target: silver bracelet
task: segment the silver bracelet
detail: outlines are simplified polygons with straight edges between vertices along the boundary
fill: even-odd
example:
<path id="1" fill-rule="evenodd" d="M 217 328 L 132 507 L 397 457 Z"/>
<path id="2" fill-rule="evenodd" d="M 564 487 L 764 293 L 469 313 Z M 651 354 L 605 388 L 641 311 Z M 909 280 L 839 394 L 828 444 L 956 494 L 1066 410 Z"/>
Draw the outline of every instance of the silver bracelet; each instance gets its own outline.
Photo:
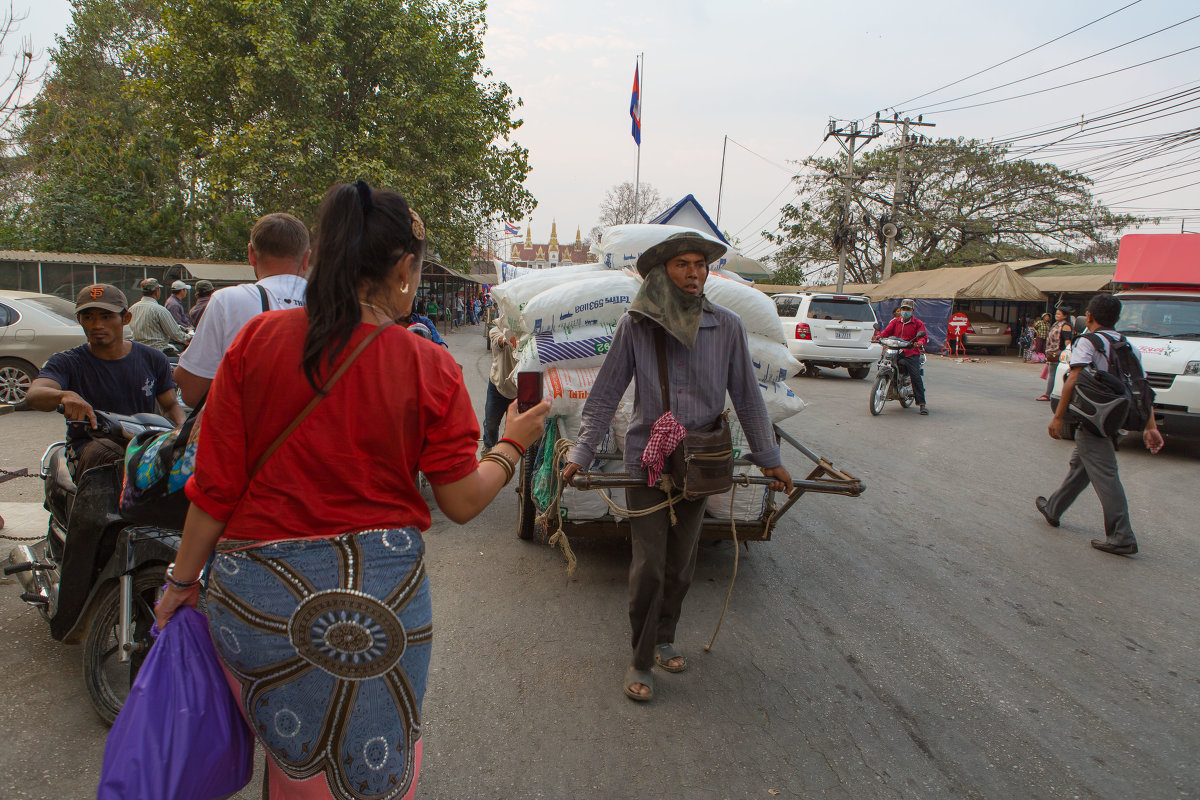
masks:
<path id="1" fill-rule="evenodd" d="M 201 576 L 189 581 L 181 581 L 175 578 L 173 574 L 175 563 L 173 562 L 168 565 L 165 574 L 165 579 L 168 584 L 177 589 L 188 589 L 201 584 Z"/>

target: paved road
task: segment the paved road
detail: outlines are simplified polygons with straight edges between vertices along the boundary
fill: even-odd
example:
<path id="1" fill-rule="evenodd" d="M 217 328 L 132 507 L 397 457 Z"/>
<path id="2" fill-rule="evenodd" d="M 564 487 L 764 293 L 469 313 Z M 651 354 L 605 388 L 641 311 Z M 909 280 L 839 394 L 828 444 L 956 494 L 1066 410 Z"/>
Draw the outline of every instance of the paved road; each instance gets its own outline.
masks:
<path id="1" fill-rule="evenodd" d="M 1119 456 L 1143 553 L 1129 560 L 1093 551 L 1087 540 L 1101 534 L 1100 508 L 1093 494 L 1084 494 L 1057 530 L 1047 527 L 1031 504 L 1065 474 L 1070 445 L 1048 439 L 1037 367 L 996 360 L 968 364 L 932 359 L 927 369 L 931 414 L 925 419 L 892 403 L 878 419 L 867 413 L 868 383 L 837 374 L 790 383 L 812 405 L 785 425 L 788 432 L 868 482 L 864 497 L 806 496 L 780 525 L 773 540 L 744 550 L 731 606 L 713 653 L 701 652 L 716 622 L 733 563 L 733 550 L 704 550 L 677 642 L 692 658 L 688 673 L 660 676 L 656 702 L 642 707 L 623 698 L 619 685 L 627 657 L 624 581 L 629 547 L 621 542 L 575 541 L 580 568 L 570 580 L 556 551 L 516 540 L 514 499 L 506 492 L 473 524 L 454 527 L 437 514 L 427 540 L 437 622 L 431 680 L 424 704 L 426 745 L 421 798 L 685 797 L 690 798 L 1199 797 L 1200 683 L 1200 541 L 1193 518 L 1200 444 L 1172 440 L 1157 457 L 1131 444 Z M 78 674 L 79 649 L 55 644 L 35 612 L 22 607 L 10 585 L 0 588 L 0 668 L 9 702 L 0 710 L 7 745 L 0 754 L 0 796 L 7 798 L 84 798 L 94 791 L 106 731 L 92 716 Z M 0 416 L 0 467 L 32 466 L 59 426 L 49 414 Z M 489 360 L 478 334 L 451 338 L 480 412 Z M 0 484 L 0 500 L 31 499 L 14 496 L 13 483 Z M 798 474 L 805 464 L 793 455 L 787 463 Z"/>

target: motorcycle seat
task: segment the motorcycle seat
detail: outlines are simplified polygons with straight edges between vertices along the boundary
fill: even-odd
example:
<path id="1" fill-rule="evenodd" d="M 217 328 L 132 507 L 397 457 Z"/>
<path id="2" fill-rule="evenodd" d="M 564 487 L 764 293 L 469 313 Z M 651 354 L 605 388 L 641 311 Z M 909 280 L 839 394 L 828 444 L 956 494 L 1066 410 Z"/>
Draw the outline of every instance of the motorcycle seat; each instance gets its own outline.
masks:
<path id="1" fill-rule="evenodd" d="M 76 494 L 76 485 L 68 466 L 67 451 L 65 447 L 59 447 L 50 456 L 48 467 L 51 482 L 68 494 L 72 495 Z"/>

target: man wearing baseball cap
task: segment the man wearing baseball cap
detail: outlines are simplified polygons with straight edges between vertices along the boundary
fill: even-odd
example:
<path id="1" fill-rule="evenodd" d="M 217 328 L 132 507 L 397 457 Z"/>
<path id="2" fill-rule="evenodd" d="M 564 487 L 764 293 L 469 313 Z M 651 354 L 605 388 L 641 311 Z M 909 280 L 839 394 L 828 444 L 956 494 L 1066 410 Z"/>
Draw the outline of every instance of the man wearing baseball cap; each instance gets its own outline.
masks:
<path id="1" fill-rule="evenodd" d="M 904 298 L 899 305 L 900 317 L 892 319 L 880 333 L 879 338 L 894 336 L 912 342 L 915 346 L 902 351 L 899 361 L 909 373 L 916 402 L 922 415 L 927 415 L 926 401 L 921 371 L 921 348 L 927 341 L 927 330 L 925 324 L 914 316 L 914 303 L 912 299 Z"/>
<path id="2" fill-rule="evenodd" d="M 186 416 L 177 401 L 169 363 L 161 352 L 124 338 L 123 329 L 132 319 L 126 298 L 118 288 L 109 284 L 96 284 L 84 288 L 76 298 L 76 316 L 88 338 L 86 344 L 52 355 L 31 385 L 25 404 L 36 410 L 54 411 L 61 405 L 67 420 L 87 421 L 96 426 L 95 408 L 125 415 L 156 411 L 155 403 L 161 405 L 163 414 L 178 426 Z M 123 450 L 111 442 L 78 437 L 70 443 L 75 453 L 76 475 L 96 465 L 122 460 Z"/>
<path id="3" fill-rule="evenodd" d="M 584 407 L 580 431 L 562 475 L 565 481 L 591 463 L 630 381 L 635 381 L 635 415 L 628 428 L 624 454 L 626 470 L 647 485 L 625 491 L 627 508 L 636 512 L 664 505 L 668 497 L 656 479 L 671 448 L 659 446 L 663 425 L 689 431 L 709 428 L 724 411 L 726 394 L 731 398 L 751 451 L 746 457 L 774 480 L 772 489 L 792 491 L 792 479 L 784 467 L 750 358 L 745 329 L 737 314 L 710 302 L 703 293 L 711 264 L 726 253 L 726 246 L 695 231 L 676 233 L 642 253 L 636 265 L 644 280 L 627 313 L 619 321 L 609 350 Z M 629 581 L 629 615 L 632 631 L 632 659 L 622 687 L 627 697 L 646 702 L 654 696 L 653 664 L 670 673 L 684 672 L 688 662 L 673 646 L 683 601 L 693 577 L 706 498 L 687 500 L 679 497 L 670 511 L 665 506 L 644 516 L 632 516 L 632 558 Z M 661 385 L 658 354 L 660 346 L 666 355 L 667 391 Z M 662 399 L 668 390 L 670 401 L 668 411 Z"/>
<path id="4" fill-rule="evenodd" d="M 175 280 L 171 286 L 171 292 L 164 305 L 178 325 L 185 330 L 191 327 L 189 318 L 183 301 L 191 287 L 182 280 Z"/>
<path id="5" fill-rule="evenodd" d="M 195 286 L 196 298 L 196 302 L 188 313 L 189 322 L 194 330 L 198 328 L 200 320 L 215 290 L 214 285 L 210 280 L 198 280 Z"/>
<path id="6" fill-rule="evenodd" d="M 143 297 L 128 309 L 132 315 L 130 325 L 134 340 L 170 355 L 175 355 L 187 345 L 188 339 L 187 334 L 176 321 L 172 314 L 160 303 L 161 285 L 157 279 L 147 278 L 138 284 Z"/>

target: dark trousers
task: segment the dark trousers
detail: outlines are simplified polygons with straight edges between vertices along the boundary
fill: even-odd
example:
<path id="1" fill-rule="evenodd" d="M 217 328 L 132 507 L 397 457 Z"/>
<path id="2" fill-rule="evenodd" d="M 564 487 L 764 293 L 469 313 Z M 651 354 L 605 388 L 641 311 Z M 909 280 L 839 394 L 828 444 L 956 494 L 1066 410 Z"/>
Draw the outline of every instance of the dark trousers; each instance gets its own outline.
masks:
<path id="1" fill-rule="evenodd" d="M 631 518 L 632 536 L 632 557 L 629 576 L 629 615 L 632 633 L 632 667 L 643 671 L 653 666 L 653 650 L 656 645 L 674 641 L 683 601 L 693 580 L 705 498 L 692 501 L 681 500 L 675 504 L 676 524 L 670 525 L 669 511 L 665 508 L 647 516 Z M 665 501 L 666 495 L 660 489 L 648 487 L 626 489 L 627 507 L 631 510 L 648 508 Z"/>
<path id="2" fill-rule="evenodd" d="M 1050 517 L 1058 519 L 1090 483 L 1096 492 L 1103 509 L 1106 539 L 1109 543 L 1120 546 L 1137 543 L 1131 527 L 1127 500 L 1119 475 L 1115 448 L 1111 439 L 1093 434 L 1080 425 L 1075 434 L 1075 449 L 1069 461 L 1069 472 L 1062 484 L 1048 499 L 1046 511 Z"/>
<path id="3" fill-rule="evenodd" d="M 926 403 L 923 383 L 923 379 L 921 373 L 921 357 L 919 353 L 917 355 L 911 356 L 902 356 L 899 361 L 909 373 L 911 380 L 916 402 L 918 406 L 924 406 Z"/>
<path id="4" fill-rule="evenodd" d="M 74 458 L 69 460 L 69 467 L 73 469 L 73 475 L 78 482 L 86 470 L 109 463 L 117 463 L 122 467 L 120 471 L 123 475 L 125 447 L 106 439 L 92 439 L 73 444 Z"/>
<path id="5" fill-rule="evenodd" d="M 494 384 L 489 382 L 487 388 L 483 429 L 483 443 L 485 450 L 492 448 L 498 442 L 500 425 L 506 413 L 508 407 L 511 403 L 511 399 L 504 397 Z"/>

